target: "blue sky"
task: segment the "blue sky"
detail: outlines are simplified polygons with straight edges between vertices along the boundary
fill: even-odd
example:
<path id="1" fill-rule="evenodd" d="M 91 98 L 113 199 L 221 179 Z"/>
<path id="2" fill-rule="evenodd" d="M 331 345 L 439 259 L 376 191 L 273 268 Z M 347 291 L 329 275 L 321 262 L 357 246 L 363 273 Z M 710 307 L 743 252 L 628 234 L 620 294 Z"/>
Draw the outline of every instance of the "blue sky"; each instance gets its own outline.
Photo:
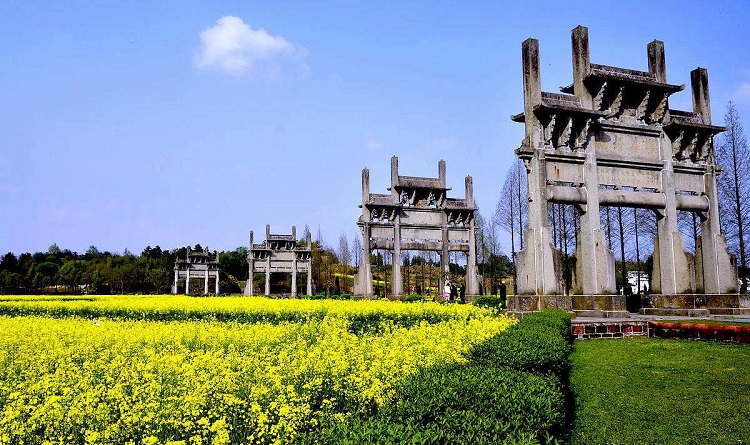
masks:
<path id="1" fill-rule="evenodd" d="M 336 245 L 341 232 L 355 237 L 362 168 L 369 167 L 372 192 L 387 192 L 391 155 L 399 155 L 401 175 L 437 177 L 437 160 L 446 159 L 450 196 L 463 197 L 463 177 L 473 175 L 477 202 L 485 215 L 492 215 L 505 174 L 523 135 L 523 126 L 510 121 L 509 115 L 522 111 L 521 42 L 529 36 L 540 40 L 543 88 L 550 92 L 571 82 L 570 30 L 579 24 L 589 27 L 591 62 L 647 70 L 646 44 L 655 38 L 665 42 L 668 82 L 689 85 L 689 71 L 699 65 L 708 69 L 714 122 L 721 122 L 727 100 L 734 99 L 745 122 L 750 118 L 750 50 L 747 22 L 750 17 L 745 2 L 332 2 L 48 2 L 12 1 L 0 2 L 0 91 L 0 253 L 45 250 L 53 243 L 80 252 L 95 244 L 100 250 L 140 252 L 147 244 L 171 248 L 198 243 L 225 251 L 247 244 L 249 230 L 262 234 L 268 222 L 275 233 L 288 233 L 293 225 L 320 230 L 326 243 Z M 691 109 L 689 89 L 670 98 L 671 108 Z"/>

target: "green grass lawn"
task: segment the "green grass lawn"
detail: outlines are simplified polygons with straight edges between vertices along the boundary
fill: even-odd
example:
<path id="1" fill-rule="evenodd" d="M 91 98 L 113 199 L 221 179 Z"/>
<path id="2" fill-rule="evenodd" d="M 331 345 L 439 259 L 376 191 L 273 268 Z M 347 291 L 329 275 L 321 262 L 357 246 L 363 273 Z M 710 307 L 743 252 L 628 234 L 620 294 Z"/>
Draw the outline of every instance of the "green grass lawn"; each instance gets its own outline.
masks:
<path id="1" fill-rule="evenodd" d="M 576 401 L 572 443 L 579 444 L 750 444 L 750 346 L 680 340 L 642 339 L 607 340 L 575 341 L 572 357 L 571 387 Z"/>

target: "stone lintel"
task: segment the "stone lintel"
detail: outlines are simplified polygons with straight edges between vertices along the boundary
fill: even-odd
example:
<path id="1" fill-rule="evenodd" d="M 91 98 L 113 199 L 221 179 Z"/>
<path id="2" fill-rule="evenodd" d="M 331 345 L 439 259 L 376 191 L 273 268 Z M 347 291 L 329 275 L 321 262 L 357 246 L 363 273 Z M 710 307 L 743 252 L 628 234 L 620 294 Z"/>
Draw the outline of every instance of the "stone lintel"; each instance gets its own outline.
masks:
<path id="1" fill-rule="evenodd" d="M 607 131 L 617 133 L 621 133 L 639 135 L 649 137 L 657 138 L 661 137 L 662 131 L 661 127 L 659 126 L 634 125 L 616 121 L 607 120 L 598 123 L 598 128 L 603 131 Z"/>
<path id="2" fill-rule="evenodd" d="M 651 73 L 610 66 L 595 64 L 591 64 L 591 70 L 589 74 L 585 79 L 587 81 L 595 80 L 599 82 L 604 81 L 614 81 L 637 88 L 646 89 L 655 89 L 668 94 L 672 94 L 684 90 L 686 86 L 683 84 L 677 85 L 665 83 L 658 80 Z"/>

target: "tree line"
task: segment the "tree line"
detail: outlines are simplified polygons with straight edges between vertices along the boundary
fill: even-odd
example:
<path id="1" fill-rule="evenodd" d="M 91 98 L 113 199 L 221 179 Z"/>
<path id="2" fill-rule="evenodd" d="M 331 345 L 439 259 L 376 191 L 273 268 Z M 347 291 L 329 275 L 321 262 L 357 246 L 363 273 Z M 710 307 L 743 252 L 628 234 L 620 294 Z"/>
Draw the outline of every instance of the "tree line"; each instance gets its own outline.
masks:
<path id="1" fill-rule="evenodd" d="M 0 258 L 0 294 L 35 294 L 44 293 L 77 294 L 85 293 L 94 294 L 146 293 L 155 294 L 170 294 L 174 278 L 174 263 L 177 258 L 186 258 L 188 247 L 183 247 L 171 250 L 148 246 L 139 254 L 134 254 L 127 249 L 122 253 L 99 251 L 93 244 L 83 254 L 53 245 L 45 252 L 26 252 L 19 255 L 9 252 Z M 342 243 L 339 253 L 323 244 L 319 233 L 319 239 L 312 242 L 313 258 L 313 279 L 320 288 L 333 288 L 336 273 L 350 272 L 339 264 L 351 260 L 351 251 Z M 238 293 L 243 291 L 245 282 L 248 278 L 247 247 L 242 246 L 230 251 L 218 252 L 220 269 L 220 287 L 222 293 Z M 196 244 L 192 250 L 204 250 L 200 244 Z M 299 241 L 303 246 L 305 241 L 304 237 Z M 347 252 L 342 255 L 344 248 Z"/>

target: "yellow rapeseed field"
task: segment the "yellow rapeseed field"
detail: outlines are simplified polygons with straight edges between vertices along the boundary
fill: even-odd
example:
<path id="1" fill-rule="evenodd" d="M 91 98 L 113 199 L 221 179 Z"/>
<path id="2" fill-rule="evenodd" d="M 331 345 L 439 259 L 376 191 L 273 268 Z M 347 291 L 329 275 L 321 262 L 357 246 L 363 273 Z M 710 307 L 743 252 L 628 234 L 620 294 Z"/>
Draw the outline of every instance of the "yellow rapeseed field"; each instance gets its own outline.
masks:
<path id="1" fill-rule="evenodd" d="M 8 314 L 14 306 L 30 305 L 51 312 L 47 315 L 0 315 L 0 444 L 67 443 L 262 443 L 293 443 L 296 437 L 313 432 L 323 417 L 340 417 L 353 412 L 370 412 L 388 401 L 394 386 L 420 368 L 464 360 L 462 355 L 473 345 L 510 326 L 515 320 L 467 305 L 409 304 L 386 302 L 275 300 L 260 298 L 96 297 L 91 301 L 38 301 L 44 298 L 27 297 L 0 303 Z"/>

